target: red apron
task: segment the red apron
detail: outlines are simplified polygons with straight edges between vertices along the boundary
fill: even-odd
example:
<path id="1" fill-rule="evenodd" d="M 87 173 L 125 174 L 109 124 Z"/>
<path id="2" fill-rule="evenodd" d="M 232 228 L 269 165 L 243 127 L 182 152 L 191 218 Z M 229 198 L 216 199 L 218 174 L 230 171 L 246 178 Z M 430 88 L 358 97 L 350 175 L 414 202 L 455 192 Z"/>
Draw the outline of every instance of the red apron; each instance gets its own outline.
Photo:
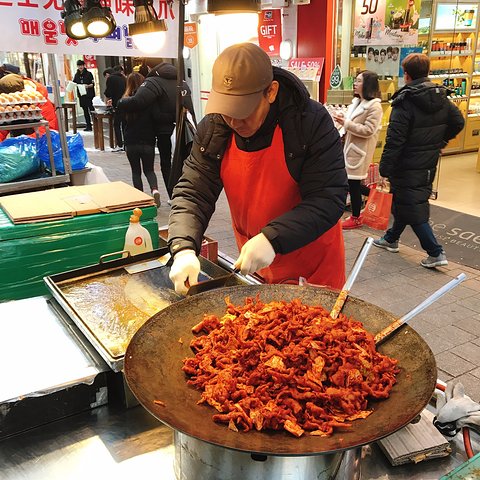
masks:
<path id="1" fill-rule="evenodd" d="M 257 152 L 247 152 L 239 150 L 233 135 L 222 162 L 221 169 L 221 176 L 230 208 L 234 232 L 239 250 L 251 238 L 259 233 L 270 221 L 291 210 L 302 201 L 298 185 L 289 173 L 285 160 L 282 130 L 277 125 L 271 146 Z M 340 220 L 336 225 L 314 241 L 301 248 L 284 255 L 277 254 L 271 266 L 258 271 L 268 283 L 298 283 L 299 276 L 305 277 L 309 283 L 341 289 L 345 281 L 345 253 Z"/>

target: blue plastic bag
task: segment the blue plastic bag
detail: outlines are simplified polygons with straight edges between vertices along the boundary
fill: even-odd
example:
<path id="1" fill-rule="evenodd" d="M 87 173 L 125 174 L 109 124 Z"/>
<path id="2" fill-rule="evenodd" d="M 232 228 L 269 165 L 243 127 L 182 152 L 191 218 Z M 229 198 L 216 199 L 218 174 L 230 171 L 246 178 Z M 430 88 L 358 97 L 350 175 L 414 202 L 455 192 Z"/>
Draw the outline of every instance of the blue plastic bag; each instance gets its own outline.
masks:
<path id="1" fill-rule="evenodd" d="M 7 139 L 0 143 L 0 183 L 5 183 L 10 182 L 39 171 L 40 167 L 40 161 L 37 154 L 37 144 L 36 139 L 25 135 Z"/>
<path id="2" fill-rule="evenodd" d="M 80 134 L 67 134 L 67 146 L 70 157 L 70 162 L 72 170 L 79 170 L 83 169 L 88 161 L 87 153 L 84 147 L 83 140 Z M 63 154 L 61 148 L 59 132 L 52 130 L 51 133 L 52 147 L 54 154 L 54 162 L 57 172 L 64 173 L 63 158 Z M 46 135 L 42 135 L 39 141 L 39 152 L 38 154 L 41 161 L 47 168 L 50 168 L 50 160 Z"/>

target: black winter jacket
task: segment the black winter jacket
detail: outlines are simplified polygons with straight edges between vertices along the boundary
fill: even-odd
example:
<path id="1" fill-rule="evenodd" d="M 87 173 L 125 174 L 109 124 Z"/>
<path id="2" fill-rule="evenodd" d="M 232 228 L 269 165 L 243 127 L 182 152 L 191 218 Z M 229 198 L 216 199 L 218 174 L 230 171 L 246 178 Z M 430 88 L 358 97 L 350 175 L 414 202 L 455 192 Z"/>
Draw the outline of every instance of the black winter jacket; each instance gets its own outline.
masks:
<path id="1" fill-rule="evenodd" d="M 79 69 L 75 74 L 73 80 L 74 83 L 87 85 L 94 84 L 94 78 L 92 73 L 85 68 L 81 73 Z M 95 96 L 95 85 L 91 88 L 86 88 L 86 95 L 81 96 L 77 87 L 77 94 L 79 101 L 81 107 L 87 107 L 92 106 L 92 101 Z"/>
<path id="2" fill-rule="evenodd" d="M 280 83 L 279 91 L 263 125 L 252 137 L 246 139 L 235 134 L 237 145 L 243 151 L 258 151 L 271 145 L 275 128 L 278 124 L 282 130 L 286 164 L 293 179 L 298 183 L 302 200 L 294 209 L 272 220 L 262 231 L 270 241 L 276 253 L 285 254 L 300 248 L 315 240 L 337 223 L 344 210 L 348 186 L 342 147 L 338 133 L 329 114 L 321 104 L 310 99 L 307 89 L 294 75 L 284 70 L 274 67 L 274 79 Z M 223 187 L 220 175 L 221 161 L 233 132 L 223 120 L 221 115 L 211 114 L 204 117 L 198 127 L 191 154 L 184 163 L 183 174 L 174 190 L 169 225 L 169 245 L 173 253 L 191 247 L 199 253 L 202 238 L 215 208 L 216 201 Z"/>
<path id="3" fill-rule="evenodd" d="M 106 80 L 106 88 L 104 94 L 107 98 L 111 99 L 113 107 L 116 107 L 118 102 L 123 95 L 125 91 L 126 87 L 126 79 L 121 72 L 116 72 L 111 74 L 110 74 Z"/>
<path id="4" fill-rule="evenodd" d="M 127 98 L 122 98 L 117 105 L 117 110 L 123 112 L 138 112 L 152 107 L 152 114 L 155 121 L 156 134 L 173 134 L 176 117 L 176 96 L 177 70 L 173 65 L 166 63 L 162 63 L 150 71 L 147 77 L 134 96 Z M 186 97 L 186 107 L 193 113 L 193 105 L 191 99 L 191 93 L 188 85 L 184 82 L 184 88 L 187 93 Z"/>
<path id="5" fill-rule="evenodd" d="M 136 113 L 130 113 L 125 115 L 125 121 L 124 141 L 126 146 L 142 144 L 154 146 L 156 138 L 155 123 L 152 114 L 152 109 L 146 109 Z"/>
<path id="6" fill-rule="evenodd" d="M 426 77 L 411 82 L 394 94 L 386 141 L 380 164 L 380 174 L 389 179 L 394 196 L 393 213 L 400 221 L 413 225 L 427 222 L 429 218 L 429 199 L 441 149 L 464 128 L 464 120 L 460 111 L 447 97 L 448 92 L 445 87 L 432 83 Z"/>

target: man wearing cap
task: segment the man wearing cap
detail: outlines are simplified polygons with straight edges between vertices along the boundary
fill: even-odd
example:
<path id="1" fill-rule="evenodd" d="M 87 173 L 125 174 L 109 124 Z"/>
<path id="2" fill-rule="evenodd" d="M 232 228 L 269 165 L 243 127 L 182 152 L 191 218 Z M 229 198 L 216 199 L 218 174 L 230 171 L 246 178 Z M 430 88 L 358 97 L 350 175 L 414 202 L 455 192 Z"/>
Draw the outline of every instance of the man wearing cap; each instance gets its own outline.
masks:
<path id="1" fill-rule="evenodd" d="M 80 105 L 83 109 L 86 125 L 85 131 L 92 131 L 92 127 L 90 111 L 94 110 L 92 101 L 95 95 L 94 75 L 85 68 L 85 62 L 82 60 L 77 60 L 77 66 L 78 68 L 73 79 L 73 82 L 83 86 L 77 88 L 77 92 Z"/>
<path id="2" fill-rule="evenodd" d="M 348 186 L 341 143 L 330 116 L 322 105 L 310 99 L 306 88 L 298 78 L 286 71 L 272 66 L 268 55 L 256 45 L 244 42 L 225 49 L 214 62 L 212 88 L 206 107 L 206 115 L 199 125 L 191 154 L 185 162 L 182 176 L 174 190 L 169 223 L 169 246 L 174 259 L 170 274 L 177 293 L 186 293 L 186 285 L 197 283 L 200 265 L 197 257 L 205 230 L 212 215 L 220 192 L 224 188 L 229 203 L 234 231 L 240 254 L 234 265 L 244 274 L 259 273 L 267 283 L 297 282 L 300 275 L 312 283 L 341 289 L 345 279 L 345 257 L 340 219 L 344 210 Z"/>

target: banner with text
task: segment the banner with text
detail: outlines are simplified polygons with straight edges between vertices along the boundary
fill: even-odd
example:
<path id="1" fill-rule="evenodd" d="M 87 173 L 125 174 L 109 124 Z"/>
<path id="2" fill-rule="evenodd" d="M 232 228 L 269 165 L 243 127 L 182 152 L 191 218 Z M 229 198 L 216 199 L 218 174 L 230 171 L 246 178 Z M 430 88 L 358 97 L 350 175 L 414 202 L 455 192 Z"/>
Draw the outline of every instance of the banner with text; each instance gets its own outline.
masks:
<path id="1" fill-rule="evenodd" d="M 2 51 L 68 54 L 83 55 L 87 53 L 91 55 L 126 56 L 145 56 L 134 44 L 128 33 L 128 24 L 134 23 L 134 11 L 133 0 L 103 0 L 103 4 L 111 8 L 117 27 L 110 36 L 99 39 L 88 38 L 83 40 L 74 40 L 67 37 L 61 13 L 63 9 L 61 0 L 1 0 L 0 5 L 0 15 L 2 19 L 3 29 L 1 47 Z M 154 5 L 159 17 L 165 19 L 168 27 L 165 44 L 154 56 L 172 58 L 177 58 L 178 7 L 177 3 L 168 4 L 166 0 L 154 0 Z"/>
<path id="2" fill-rule="evenodd" d="M 388 5 L 386 0 L 356 0 L 355 8 L 354 29 L 354 40 L 353 42 L 355 46 L 364 45 L 415 45 L 418 41 L 418 23 L 420 15 L 421 0 L 388 0 Z"/>
<path id="3" fill-rule="evenodd" d="M 259 46 L 270 56 L 278 56 L 280 53 L 280 44 L 282 40 L 281 11 L 280 9 L 276 9 L 272 10 L 262 10 L 259 16 L 258 32 Z"/>

